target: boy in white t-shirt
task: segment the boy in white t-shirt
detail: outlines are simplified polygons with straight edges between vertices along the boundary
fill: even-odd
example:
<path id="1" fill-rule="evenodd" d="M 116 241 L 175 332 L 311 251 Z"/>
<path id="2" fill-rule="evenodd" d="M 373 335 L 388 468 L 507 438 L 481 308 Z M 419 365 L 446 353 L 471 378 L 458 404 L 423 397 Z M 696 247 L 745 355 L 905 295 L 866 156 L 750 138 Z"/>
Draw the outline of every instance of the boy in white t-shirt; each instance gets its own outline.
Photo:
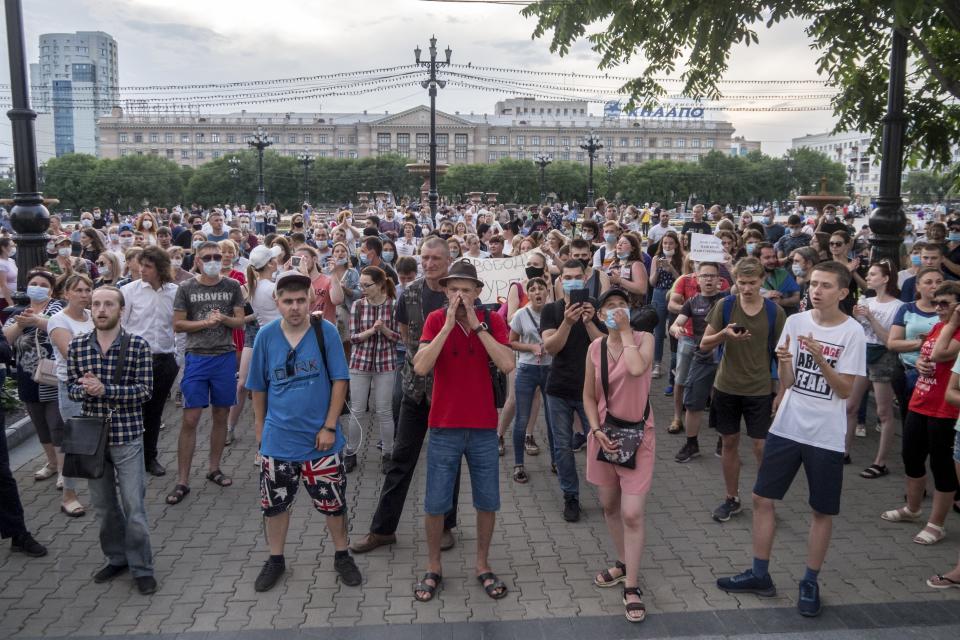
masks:
<path id="1" fill-rule="evenodd" d="M 809 535 L 806 572 L 800 583 L 798 609 L 803 616 L 818 616 L 821 609 L 817 578 L 827 552 L 832 531 L 832 516 L 839 514 L 846 432 L 846 399 L 850 396 L 856 377 L 866 375 L 866 341 L 862 327 L 839 309 L 839 304 L 848 294 L 850 275 L 846 265 L 833 261 L 816 264 L 810 275 L 809 289 L 813 309 L 787 318 L 776 352 L 781 386 L 786 390 L 768 434 L 753 494 L 753 567 L 740 575 L 718 579 L 718 588 L 731 593 L 750 593 L 770 597 L 777 593 L 768 571 L 776 524 L 774 501 L 783 498 L 800 468 L 804 468 L 809 486 L 809 503 L 813 512 Z"/>

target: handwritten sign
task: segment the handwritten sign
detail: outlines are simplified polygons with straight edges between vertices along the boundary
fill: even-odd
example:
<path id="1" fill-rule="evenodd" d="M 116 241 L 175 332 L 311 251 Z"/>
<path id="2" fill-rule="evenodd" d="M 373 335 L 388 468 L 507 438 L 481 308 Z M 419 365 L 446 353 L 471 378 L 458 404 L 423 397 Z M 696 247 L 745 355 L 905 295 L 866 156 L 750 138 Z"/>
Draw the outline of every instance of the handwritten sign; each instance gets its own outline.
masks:
<path id="1" fill-rule="evenodd" d="M 690 243 L 690 258 L 696 262 L 712 262 L 723 263 L 726 259 L 721 238 L 708 234 L 692 233 Z"/>
<path id="2" fill-rule="evenodd" d="M 516 257 L 479 259 L 464 257 L 476 267 L 479 278 L 485 283 L 480 298 L 481 304 L 493 304 L 507 299 L 511 283 L 522 281 L 525 277 L 526 255 L 514 256 Z"/>

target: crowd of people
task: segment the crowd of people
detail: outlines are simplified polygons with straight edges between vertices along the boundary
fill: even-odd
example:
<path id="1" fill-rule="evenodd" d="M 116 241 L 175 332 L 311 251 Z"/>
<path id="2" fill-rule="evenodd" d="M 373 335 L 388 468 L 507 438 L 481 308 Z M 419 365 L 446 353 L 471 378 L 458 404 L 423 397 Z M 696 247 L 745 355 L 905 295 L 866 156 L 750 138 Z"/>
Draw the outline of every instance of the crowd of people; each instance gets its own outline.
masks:
<path id="1" fill-rule="evenodd" d="M 487 596 L 499 600 L 509 591 L 488 560 L 500 502 L 500 458 L 513 449 L 512 482 L 530 482 L 524 458 L 541 454 L 535 425 L 543 413 L 552 473 L 556 474 L 566 522 L 582 517 L 577 451 L 586 448 L 585 480 L 595 486 L 617 559 L 593 578 L 598 587 L 622 586 L 625 618 L 640 623 L 646 615 L 640 585 L 647 497 L 653 483 L 657 432 L 650 404 L 652 379 L 663 378 L 674 409 L 665 432 L 686 436 L 674 460 L 688 464 L 698 459 L 704 422 L 716 431 L 723 483 L 712 518 L 721 524 L 741 513 L 741 431 L 759 467 L 752 484 L 753 567 L 716 582 L 724 592 L 775 595 L 769 570 L 777 501 L 782 499 L 802 466 L 808 479 L 811 516 L 805 573 L 799 580 L 798 610 L 807 617 L 821 613 L 818 576 L 827 554 L 853 438 L 866 436 L 867 395 L 873 390 L 880 435 L 875 458 L 859 475 L 866 481 L 887 476 L 896 432 L 901 431 L 906 503 L 877 516 L 892 522 L 923 523 L 912 541 L 928 546 L 943 540 L 949 510 L 960 512 L 960 361 L 960 214 L 906 228 L 900 263 L 870 262 L 868 229 L 829 205 L 820 213 L 795 212 L 778 221 L 770 208 L 754 215 L 696 205 L 680 226 L 656 203 L 636 207 L 599 200 L 591 207 L 551 205 L 518 210 L 497 206 L 383 206 L 367 211 L 320 212 L 306 206 L 287 220 L 270 205 L 156 210 L 125 217 L 93 209 L 71 228 L 52 215 L 45 264 L 26 275 L 28 304 L 7 314 L 0 344 L 46 456 L 35 481 L 55 480 L 65 517 L 82 517 L 91 506 L 99 519 L 105 564 L 92 578 L 100 584 L 128 571 L 143 595 L 157 590 L 145 503 L 146 476 L 166 477 L 158 449 L 164 407 L 172 395 L 182 415 L 177 431 L 176 468 L 165 501 L 172 507 L 190 499 L 198 428 L 205 409 L 211 410 L 209 452 L 202 477 L 227 491 L 234 481 L 221 466 L 223 451 L 239 437 L 254 437 L 269 556 L 254 583 L 257 591 L 271 590 L 283 576 L 290 507 L 301 484 L 326 523 L 335 548 L 335 570 L 345 586 L 363 583 L 354 556 L 392 543 L 426 439 L 424 517 L 428 562 L 411 594 L 418 601 L 431 601 L 443 586 L 443 551 L 455 546 L 462 460 L 466 460 L 477 524 L 476 580 Z M 365 534 L 349 541 L 346 475 L 355 470 L 364 438 L 377 439 L 377 470 L 384 475 L 374 516 Z M 106 472 L 84 485 L 65 471 L 64 439 L 79 417 L 107 417 Z M 39 557 L 47 550 L 28 532 L 4 442 L 0 455 L 0 531 L 16 551 Z M 479 305 L 484 286 L 475 261 L 520 256 L 526 273 L 495 305 Z M 0 236 L 0 294 L 10 306 L 17 286 L 16 237 Z M 692 252 L 692 234 L 716 235 L 723 247 L 722 260 Z M 960 588 L 959 564 L 926 580 L 932 589 Z M 932 507 L 923 524 L 928 466 L 934 482 Z"/>

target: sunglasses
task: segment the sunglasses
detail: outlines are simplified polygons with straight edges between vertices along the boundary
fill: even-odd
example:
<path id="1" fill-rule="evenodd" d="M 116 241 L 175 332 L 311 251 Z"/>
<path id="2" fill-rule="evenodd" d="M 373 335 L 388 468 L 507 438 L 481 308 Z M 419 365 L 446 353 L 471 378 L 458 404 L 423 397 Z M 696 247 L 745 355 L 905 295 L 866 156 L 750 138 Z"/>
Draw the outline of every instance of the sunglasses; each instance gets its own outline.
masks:
<path id="1" fill-rule="evenodd" d="M 209 254 L 200 257 L 200 260 L 204 262 L 218 261 L 222 261 L 223 256 L 220 254 Z"/>
<path id="2" fill-rule="evenodd" d="M 957 303 L 952 301 L 942 300 L 937 300 L 933 302 L 934 309 L 943 309 L 948 308 L 952 305 Z"/>
<path id="3" fill-rule="evenodd" d="M 288 378 L 294 377 L 296 370 L 296 351 L 293 349 L 289 349 L 285 362 L 285 371 Z"/>
<path id="4" fill-rule="evenodd" d="M 843 242 L 837 242 L 831 241 L 830 243 L 829 241 L 829 246 L 836 247 L 841 247 L 845 245 L 845 243 Z"/>

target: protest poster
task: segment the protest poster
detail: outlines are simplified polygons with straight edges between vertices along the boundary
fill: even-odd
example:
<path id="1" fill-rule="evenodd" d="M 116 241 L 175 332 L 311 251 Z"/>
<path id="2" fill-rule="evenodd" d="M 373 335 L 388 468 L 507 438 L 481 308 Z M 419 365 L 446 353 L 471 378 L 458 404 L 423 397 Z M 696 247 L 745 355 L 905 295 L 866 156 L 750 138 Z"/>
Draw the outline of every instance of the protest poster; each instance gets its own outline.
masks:
<path id="1" fill-rule="evenodd" d="M 476 267 L 478 276 L 484 283 L 480 298 L 481 304 L 492 305 L 507 299 L 511 282 L 521 282 L 525 277 L 526 255 L 512 257 L 479 259 L 467 257 L 463 258 L 468 260 Z"/>
<path id="2" fill-rule="evenodd" d="M 724 263 L 726 258 L 721 239 L 713 235 L 709 234 L 692 233 L 690 243 L 690 253 L 689 257 L 695 262 L 711 262 Z"/>

